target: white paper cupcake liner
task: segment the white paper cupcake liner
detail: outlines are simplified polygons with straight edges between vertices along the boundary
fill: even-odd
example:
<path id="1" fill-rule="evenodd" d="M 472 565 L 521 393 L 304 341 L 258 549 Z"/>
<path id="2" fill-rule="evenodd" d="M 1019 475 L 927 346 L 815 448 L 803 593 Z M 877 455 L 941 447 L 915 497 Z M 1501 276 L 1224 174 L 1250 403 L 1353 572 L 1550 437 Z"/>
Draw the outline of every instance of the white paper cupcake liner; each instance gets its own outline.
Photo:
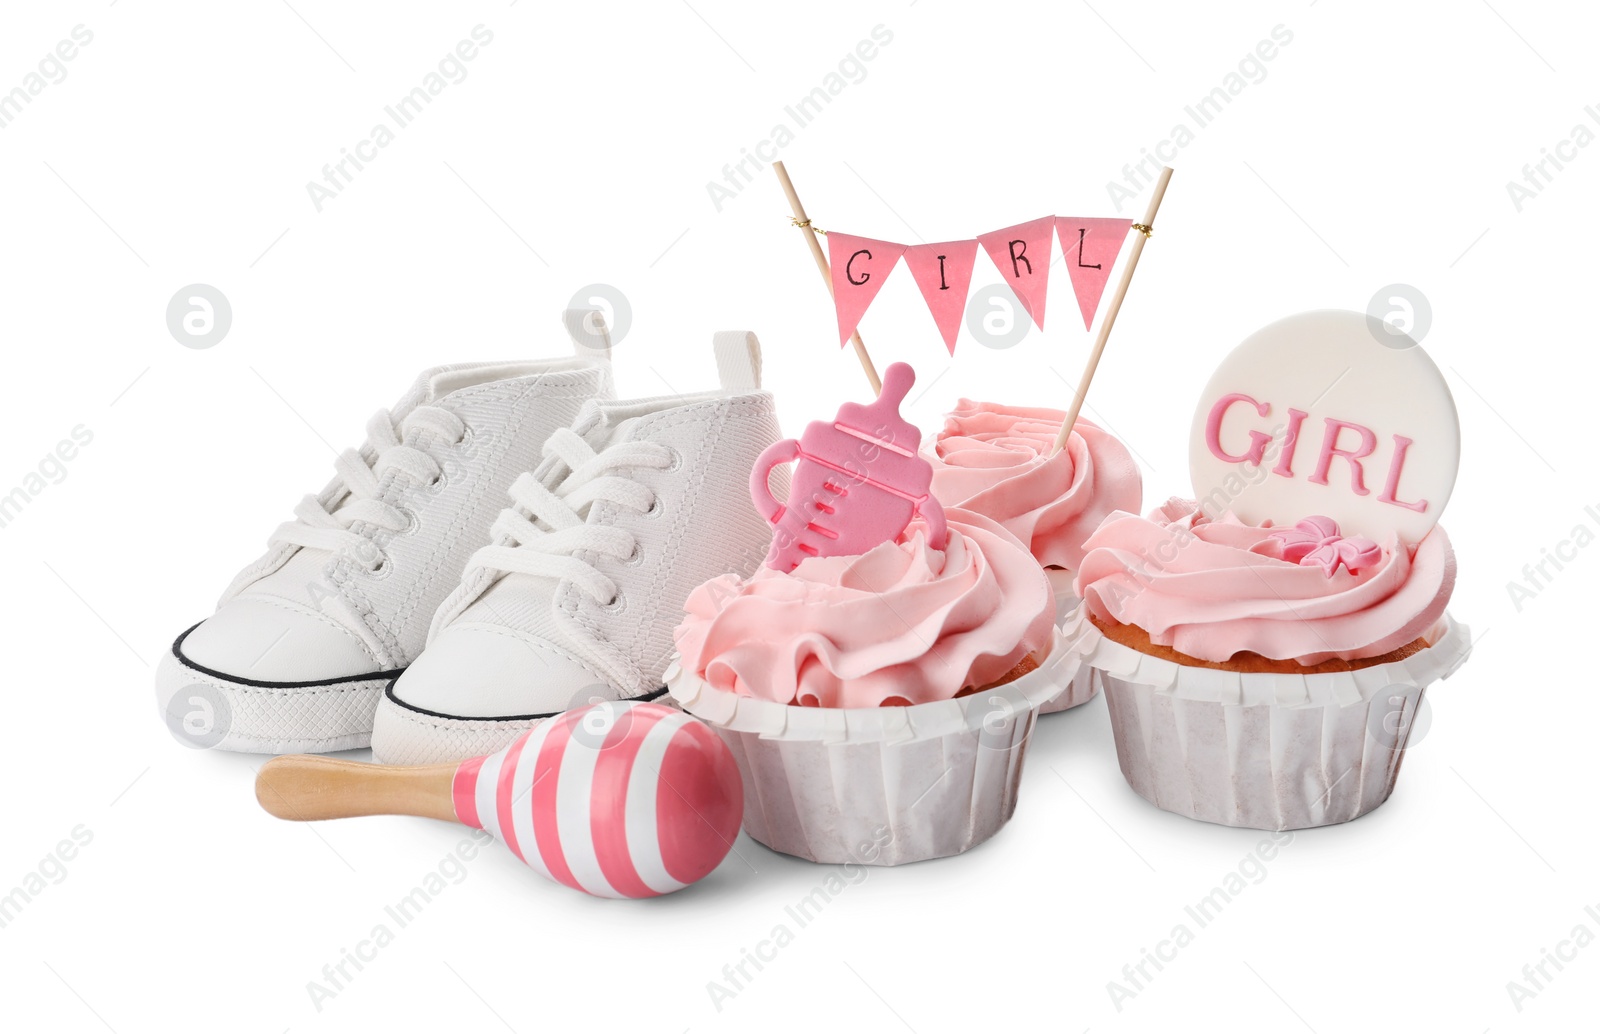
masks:
<path id="1" fill-rule="evenodd" d="M 1145 654 L 1105 638 L 1081 612 L 1065 631 L 1072 652 L 1096 672 L 1107 697 L 1121 770 L 1134 791 L 1164 810 L 1209 822 L 1271 830 L 1306 828 L 1348 821 L 1375 809 L 1392 793 L 1414 716 L 1428 685 L 1453 674 L 1470 653 L 1470 630 L 1445 615 L 1426 637 L 1432 645 L 1403 660 L 1348 672 L 1319 674 L 1243 673 L 1182 665 Z"/>
<path id="2" fill-rule="evenodd" d="M 744 829 L 752 838 L 777 851 L 822 863 L 900 864 L 962 853 L 994 835 L 1013 814 L 1026 747 L 1040 706 L 1070 680 L 1079 662 L 1058 629 L 1049 654 L 1038 669 L 999 687 L 955 699 L 911 706 L 843 709 L 790 706 L 716 690 L 675 663 L 666 676 L 670 696 L 719 732 L 738 762 L 745 789 Z"/>
<path id="3" fill-rule="evenodd" d="M 1088 702 L 1100 692 L 1100 684 L 1097 672 L 1089 665 L 1081 665 L 1058 696 L 1046 702 L 1040 709 L 1041 715 L 1061 712 Z M 1074 573 L 1063 569 L 1046 567 L 1045 572 L 1053 590 L 1056 608 L 1056 623 L 1064 629 L 1071 627 L 1076 618 L 1082 600 L 1073 592 Z"/>
<path id="4" fill-rule="evenodd" d="M 1056 608 L 1056 624 L 1065 626 L 1075 614 L 1081 601 L 1074 591 L 1075 576 L 1073 572 L 1057 567 L 1045 567 L 1044 572 L 1050 584 Z"/>

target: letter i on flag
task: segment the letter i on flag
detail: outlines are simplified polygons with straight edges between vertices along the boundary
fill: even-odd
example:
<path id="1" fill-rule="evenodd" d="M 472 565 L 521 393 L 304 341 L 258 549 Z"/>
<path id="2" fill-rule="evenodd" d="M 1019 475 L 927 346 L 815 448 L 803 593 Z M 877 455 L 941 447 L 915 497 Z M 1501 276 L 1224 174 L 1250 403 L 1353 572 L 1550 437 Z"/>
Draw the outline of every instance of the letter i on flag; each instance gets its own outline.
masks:
<path id="1" fill-rule="evenodd" d="M 828 238 L 830 274 L 842 347 L 856 329 L 858 323 L 906 249 L 905 245 L 854 236 L 830 231 Z"/>
<path id="2" fill-rule="evenodd" d="M 1042 330 L 1046 301 L 1046 291 L 1051 260 L 1054 216 L 1046 217 L 981 235 L 977 238 L 1035 324 Z"/>
<path id="3" fill-rule="evenodd" d="M 935 321 L 949 352 L 953 356 L 974 267 L 978 241 L 968 240 L 910 246 L 905 250 L 905 260 Z"/>
<path id="4" fill-rule="evenodd" d="M 1129 219 L 1059 217 L 1055 222 L 1066 265 L 1087 331 L 1090 327 L 1115 263 L 1132 224 Z"/>

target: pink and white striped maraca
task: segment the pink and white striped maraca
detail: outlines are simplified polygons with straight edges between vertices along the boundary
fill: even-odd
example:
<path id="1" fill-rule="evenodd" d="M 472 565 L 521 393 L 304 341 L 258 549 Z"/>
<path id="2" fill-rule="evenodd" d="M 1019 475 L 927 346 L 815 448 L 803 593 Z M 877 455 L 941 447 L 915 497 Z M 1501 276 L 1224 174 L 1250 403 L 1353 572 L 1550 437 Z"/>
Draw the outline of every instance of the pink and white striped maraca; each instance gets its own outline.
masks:
<path id="1" fill-rule="evenodd" d="M 308 755 L 275 758 L 264 764 L 257 778 L 257 798 L 267 811 L 281 818 L 303 820 L 379 814 L 407 814 L 451 820 L 489 831 L 529 866 L 552 880 L 596 896 L 619 898 L 651 897 L 679 890 L 709 874 L 729 853 L 742 821 L 743 793 L 739 769 L 725 744 L 707 727 L 680 712 L 660 705 L 625 701 L 590 704 L 545 721 L 494 755 L 434 766 L 383 766 Z"/>

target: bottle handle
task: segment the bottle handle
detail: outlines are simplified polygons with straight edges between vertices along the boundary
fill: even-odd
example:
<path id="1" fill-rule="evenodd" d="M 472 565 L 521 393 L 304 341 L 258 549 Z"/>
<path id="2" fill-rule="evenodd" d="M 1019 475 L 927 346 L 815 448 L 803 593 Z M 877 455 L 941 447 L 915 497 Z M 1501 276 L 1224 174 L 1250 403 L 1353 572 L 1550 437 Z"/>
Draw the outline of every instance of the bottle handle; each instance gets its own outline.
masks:
<path id="1" fill-rule="evenodd" d="M 800 443 L 793 439 L 785 439 L 772 444 L 763 451 L 752 468 L 750 476 L 750 494 L 756 510 L 770 524 L 776 524 L 785 510 L 785 505 L 777 500 L 772 494 L 770 486 L 770 474 L 775 467 L 795 461 L 800 454 Z"/>
<path id="2" fill-rule="evenodd" d="M 928 544 L 930 548 L 943 551 L 948 546 L 948 529 L 945 513 L 942 506 L 936 498 L 929 494 L 917 504 L 916 511 L 928 525 Z"/>

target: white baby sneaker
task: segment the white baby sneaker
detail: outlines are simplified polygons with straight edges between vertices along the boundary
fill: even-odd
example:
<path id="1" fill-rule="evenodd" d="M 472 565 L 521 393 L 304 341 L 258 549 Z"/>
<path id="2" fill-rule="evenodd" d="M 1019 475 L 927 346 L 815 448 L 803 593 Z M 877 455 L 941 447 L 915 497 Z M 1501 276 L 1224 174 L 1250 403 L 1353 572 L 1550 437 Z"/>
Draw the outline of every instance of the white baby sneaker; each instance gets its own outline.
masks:
<path id="1" fill-rule="evenodd" d="M 387 763 L 423 764 L 493 753 L 547 716 L 598 700 L 648 700 L 660 695 L 684 601 L 695 586 L 721 573 L 751 574 L 767 553 L 772 531 L 749 501 L 749 472 L 762 451 L 781 437 L 771 394 L 759 390 L 759 349 L 753 333 L 731 332 L 716 335 L 722 392 L 589 404 L 571 426 L 550 436 L 539 467 L 516 481 L 509 492 L 514 504 L 495 521 L 493 541 L 470 560 L 462 585 L 438 611 L 421 657 L 391 685 L 377 710 L 372 741 L 374 756 Z"/>
<path id="2" fill-rule="evenodd" d="M 608 339 L 596 313 L 569 311 L 564 318 L 578 355 L 567 359 L 440 366 L 423 372 L 395 407 L 370 419 L 366 445 L 338 456 L 335 479 L 316 496 L 307 496 L 269 539 L 269 552 L 234 578 L 213 615 L 181 634 L 157 667 L 157 701 L 173 733 L 189 745 L 265 753 L 322 752 L 364 747 L 370 740 L 374 710 L 386 686 L 420 654 L 435 610 L 460 582 L 467 561 L 485 542 L 510 485 L 536 462 L 550 433 L 569 426 L 586 403 L 613 395 Z"/>

